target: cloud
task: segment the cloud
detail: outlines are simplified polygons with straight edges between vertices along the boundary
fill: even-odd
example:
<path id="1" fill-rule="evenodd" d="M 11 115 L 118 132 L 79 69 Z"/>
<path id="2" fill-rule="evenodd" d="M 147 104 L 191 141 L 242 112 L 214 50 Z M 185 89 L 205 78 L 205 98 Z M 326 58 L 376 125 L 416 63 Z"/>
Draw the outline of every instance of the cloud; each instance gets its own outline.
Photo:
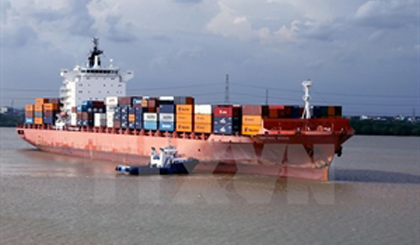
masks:
<path id="1" fill-rule="evenodd" d="M 108 24 L 109 28 L 107 35 L 107 39 L 117 42 L 132 42 L 137 40 L 136 36 L 131 33 L 134 33 L 132 24 L 130 23 L 124 23 L 126 24 L 121 23 L 122 16 L 108 16 L 106 19 L 106 23 Z"/>
<path id="2" fill-rule="evenodd" d="M 418 6 L 418 2 L 414 0 L 371 0 L 360 6 L 355 14 L 354 19 L 357 24 L 364 26 L 376 28 L 398 28 L 415 24 L 420 13 L 420 10 Z"/>
<path id="3" fill-rule="evenodd" d="M 202 2 L 202 0 L 173 0 L 174 2 L 184 4 L 197 4 Z"/>

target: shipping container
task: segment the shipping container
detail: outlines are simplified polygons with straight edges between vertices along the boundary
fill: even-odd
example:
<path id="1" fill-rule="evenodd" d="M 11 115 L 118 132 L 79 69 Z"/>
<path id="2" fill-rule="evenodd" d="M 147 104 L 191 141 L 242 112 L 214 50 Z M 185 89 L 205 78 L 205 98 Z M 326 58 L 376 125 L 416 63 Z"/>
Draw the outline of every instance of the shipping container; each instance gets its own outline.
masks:
<path id="1" fill-rule="evenodd" d="M 107 112 L 106 115 L 107 127 L 110 128 L 114 127 L 114 117 L 115 113 L 113 112 Z"/>
<path id="2" fill-rule="evenodd" d="M 107 115 L 104 113 L 95 113 L 94 116 L 94 126 L 97 127 L 102 127 L 106 126 L 107 122 Z"/>
<path id="3" fill-rule="evenodd" d="M 105 102 L 106 105 L 109 106 L 115 107 L 118 106 L 118 97 L 114 96 L 110 96 L 112 97 L 106 97 Z"/>
<path id="4" fill-rule="evenodd" d="M 147 107 L 152 108 L 156 108 L 158 105 L 157 100 L 156 98 L 152 98 L 148 100 L 148 104 Z"/>
<path id="5" fill-rule="evenodd" d="M 34 122 L 34 118 L 32 117 L 26 117 L 25 120 L 25 124 L 33 124 Z"/>
<path id="6" fill-rule="evenodd" d="M 43 112 L 43 116 L 46 117 L 53 117 L 58 113 L 57 111 L 45 110 Z"/>
<path id="7" fill-rule="evenodd" d="M 205 124 L 197 123 L 195 124 L 194 125 L 194 132 L 201 133 L 212 133 L 212 124 Z"/>
<path id="8" fill-rule="evenodd" d="M 213 123 L 216 127 L 216 125 L 221 125 L 232 124 L 233 122 L 232 117 L 216 117 L 213 119 Z"/>
<path id="9" fill-rule="evenodd" d="M 194 119 L 194 123 L 205 124 L 211 124 L 212 122 L 212 115 L 210 114 L 195 114 Z"/>
<path id="10" fill-rule="evenodd" d="M 25 116 L 26 118 L 30 118 L 34 117 L 34 111 L 25 111 Z"/>
<path id="11" fill-rule="evenodd" d="M 232 133 L 232 125 L 230 124 L 223 124 L 219 125 L 214 125 L 214 131 L 213 129 L 214 134 L 220 134 L 231 135 Z"/>
<path id="12" fill-rule="evenodd" d="M 144 121 L 155 121 L 155 123 L 158 119 L 158 114 L 156 113 L 144 113 L 143 115 Z"/>
<path id="13" fill-rule="evenodd" d="M 142 96 L 133 96 L 132 98 L 131 96 L 132 105 L 141 105 L 142 103 Z"/>
<path id="14" fill-rule="evenodd" d="M 188 123 L 192 123 L 193 119 L 193 115 L 191 114 L 176 114 L 176 122 Z"/>
<path id="15" fill-rule="evenodd" d="M 129 114 L 128 119 L 129 122 L 134 122 L 136 117 L 136 115 L 134 114 Z"/>
<path id="16" fill-rule="evenodd" d="M 38 118 L 42 118 L 43 116 L 43 112 L 41 111 L 35 111 L 34 113 L 34 117 Z"/>
<path id="17" fill-rule="evenodd" d="M 182 122 L 178 122 L 177 120 L 176 125 L 176 131 L 179 132 L 192 132 L 193 129 L 191 121 L 190 123 Z"/>
<path id="18" fill-rule="evenodd" d="M 262 119 L 261 115 L 243 115 L 242 118 L 242 125 L 261 125 L 262 121 Z"/>
<path id="19" fill-rule="evenodd" d="M 179 114 L 193 114 L 193 105 L 181 104 L 177 104 L 176 107 L 176 113 Z"/>
<path id="20" fill-rule="evenodd" d="M 160 113 L 159 116 L 159 121 L 162 122 L 174 122 L 175 120 L 175 115 L 172 113 Z"/>
<path id="21" fill-rule="evenodd" d="M 335 106 L 328 106 L 328 116 L 331 117 L 335 116 Z"/>
<path id="22" fill-rule="evenodd" d="M 135 123 L 135 129 L 142 129 L 143 128 L 143 124 L 142 121 L 135 121 L 134 125 Z"/>
<path id="23" fill-rule="evenodd" d="M 215 117 L 232 117 L 233 113 L 233 107 L 231 106 L 213 106 L 213 113 Z"/>
<path id="24" fill-rule="evenodd" d="M 59 104 L 49 103 L 45 103 L 43 106 L 43 110 L 58 110 L 59 108 Z"/>
<path id="25" fill-rule="evenodd" d="M 36 98 L 35 100 L 35 104 L 41 105 L 45 103 L 48 103 L 48 99 L 46 98 Z"/>
<path id="26" fill-rule="evenodd" d="M 113 125 L 113 127 L 117 129 L 121 128 L 121 121 L 117 120 L 114 120 Z"/>
<path id="27" fill-rule="evenodd" d="M 80 106 L 77 106 L 77 112 L 87 112 L 87 106 L 82 105 L 78 105 Z"/>
<path id="28" fill-rule="evenodd" d="M 335 109 L 335 116 L 338 117 L 342 117 L 342 107 L 340 106 L 336 106 Z"/>
<path id="29" fill-rule="evenodd" d="M 142 104 L 141 102 L 142 107 L 148 107 L 148 101 L 146 100 L 142 100 Z"/>
<path id="30" fill-rule="evenodd" d="M 160 122 L 159 125 L 159 130 L 164 131 L 170 131 L 170 132 L 174 131 L 175 125 L 173 122 Z"/>
<path id="31" fill-rule="evenodd" d="M 246 105 L 242 106 L 242 114 L 245 115 L 263 115 L 262 110 L 262 106 L 260 105 Z"/>
<path id="32" fill-rule="evenodd" d="M 123 105 L 127 106 L 131 105 L 131 97 L 118 97 L 118 103 L 120 106 Z"/>
<path id="33" fill-rule="evenodd" d="M 77 113 L 72 112 L 71 114 L 70 112 L 70 125 L 73 126 L 77 126 Z"/>
<path id="34" fill-rule="evenodd" d="M 59 104 L 60 104 L 60 98 L 48 98 L 47 101 L 48 99 L 48 103 Z"/>
<path id="35" fill-rule="evenodd" d="M 194 107 L 194 113 L 197 114 L 201 114 L 208 115 L 212 114 L 212 105 L 206 104 L 195 104 Z"/>
<path id="36" fill-rule="evenodd" d="M 34 105 L 32 104 L 29 104 L 25 105 L 25 111 L 34 111 Z"/>
<path id="37" fill-rule="evenodd" d="M 34 120 L 34 124 L 41 125 L 39 124 L 43 124 L 43 118 L 41 117 L 35 117 Z"/>
<path id="38" fill-rule="evenodd" d="M 158 129 L 158 125 L 157 121 L 146 121 L 146 119 L 143 123 L 143 127 L 147 130 L 156 130 Z"/>
<path id="39" fill-rule="evenodd" d="M 77 107 L 75 106 L 71 108 L 71 112 L 73 113 L 77 113 Z"/>
<path id="40" fill-rule="evenodd" d="M 159 113 L 171 113 L 171 114 L 175 113 L 175 105 L 171 104 L 163 104 L 159 105 Z"/>
<path id="41" fill-rule="evenodd" d="M 44 117 L 43 120 L 44 124 L 53 124 L 55 120 L 54 119 L 53 117 Z"/>
<path id="42" fill-rule="evenodd" d="M 259 134 L 259 133 L 261 130 L 261 125 L 257 126 L 258 125 L 242 125 L 242 130 L 241 134 L 246 135 L 255 135 Z"/>
<path id="43" fill-rule="evenodd" d="M 43 111 L 43 104 L 35 104 L 34 108 L 36 112 L 37 111 L 40 112 L 38 111 Z"/>
<path id="44" fill-rule="evenodd" d="M 128 121 L 121 121 L 121 127 L 122 129 L 126 129 L 130 126 L 128 126 Z"/>

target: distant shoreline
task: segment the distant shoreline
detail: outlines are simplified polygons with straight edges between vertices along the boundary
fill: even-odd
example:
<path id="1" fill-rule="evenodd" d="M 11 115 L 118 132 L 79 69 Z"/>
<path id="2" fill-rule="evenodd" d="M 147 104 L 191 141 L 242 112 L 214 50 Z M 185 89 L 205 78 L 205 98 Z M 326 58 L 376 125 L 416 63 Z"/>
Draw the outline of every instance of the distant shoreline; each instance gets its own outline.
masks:
<path id="1" fill-rule="evenodd" d="M 350 119 L 350 123 L 355 132 L 356 135 L 371 135 L 394 136 L 420 136 L 420 123 L 418 122 L 401 121 L 393 120 L 384 121 L 372 120 L 361 120 L 357 118 Z M 16 127 L 16 124 L 24 122 L 24 115 L 6 115 L 0 114 L 0 127 Z"/>

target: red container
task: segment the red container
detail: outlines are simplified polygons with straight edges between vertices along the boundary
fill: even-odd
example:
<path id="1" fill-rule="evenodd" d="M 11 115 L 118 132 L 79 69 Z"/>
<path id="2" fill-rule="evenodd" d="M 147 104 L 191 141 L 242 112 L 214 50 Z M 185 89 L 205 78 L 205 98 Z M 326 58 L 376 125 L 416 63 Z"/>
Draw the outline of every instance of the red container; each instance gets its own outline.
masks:
<path id="1" fill-rule="evenodd" d="M 131 97 L 119 97 L 118 100 L 118 104 L 121 105 L 131 105 Z"/>
<path id="2" fill-rule="evenodd" d="M 240 106 L 233 106 L 232 113 L 233 117 L 241 117 L 242 115 L 242 107 Z"/>
<path id="3" fill-rule="evenodd" d="M 148 107 L 151 108 L 151 107 L 156 108 L 157 106 L 157 99 L 156 99 L 152 98 L 154 99 L 149 99 L 148 102 Z"/>
<path id="4" fill-rule="evenodd" d="M 215 117 L 232 117 L 233 113 L 233 107 L 231 106 L 214 106 L 213 109 L 213 113 Z"/>
<path id="5" fill-rule="evenodd" d="M 82 112 L 77 112 L 77 120 L 83 120 L 82 117 Z"/>
<path id="6" fill-rule="evenodd" d="M 249 105 L 251 106 L 242 106 L 242 111 L 243 115 L 262 115 L 262 106 L 253 106 Z"/>
<path id="7" fill-rule="evenodd" d="M 71 110 L 72 113 L 77 113 L 77 107 L 72 107 Z"/>
<path id="8" fill-rule="evenodd" d="M 25 111 L 25 117 L 28 118 L 33 118 L 34 116 L 34 111 Z"/>
<path id="9" fill-rule="evenodd" d="M 44 117 L 53 117 L 54 113 L 52 110 L 44 110 Z"/>
<path id="10" fill-rule="evenodd" d="M 49 103 L 58 104 L 60 103 L 60 99 L 58 98 L 48 98 L 48 101 Z"/>
<path id="11" fill-rule="evenodd" d="M 92 104 L 94 108 L 98 108 L 106 106 L 105 105 L 103 101 L 92 101 Z"/>

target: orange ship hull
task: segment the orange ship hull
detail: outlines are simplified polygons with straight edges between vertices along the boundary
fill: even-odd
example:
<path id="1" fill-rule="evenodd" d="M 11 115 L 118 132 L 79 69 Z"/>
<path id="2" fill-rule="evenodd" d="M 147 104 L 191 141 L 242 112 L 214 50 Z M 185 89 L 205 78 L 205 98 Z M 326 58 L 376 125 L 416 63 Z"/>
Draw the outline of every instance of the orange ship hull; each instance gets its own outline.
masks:
<path id="1" fill-rule="evenodd" d="M 328 170 L 336 153 L 341 154 L 341 145 L 355 133 L 352 129 L 342 127 L 337 130 L 321 130 L 315 130 L 286 130 L 268 131 L 264 134 L 250 137 L 246 136 L 190 134 L 174 134 L 171 138 L 171 144 L 176 146 L 179 153 L 199 159 L 200 163 L 194 171 L 201 171 L 242 174 L 259 174 L 277 176 L 328 181 Z M 161 147 L 168 144 L 167 135 L 156 132 L 135 131 L 100 128 L 85 128 L 81 131 L 61 130 L 48 129 L 43 126 L 38 127 L 29 125 L 16 128 L 20 137 L 41 150 L 55 153 L 87 158 L 109 160 L 121 163 L 136 164 L 146 163 L 144 158 L 150 156 L 150 147 Z"/>

